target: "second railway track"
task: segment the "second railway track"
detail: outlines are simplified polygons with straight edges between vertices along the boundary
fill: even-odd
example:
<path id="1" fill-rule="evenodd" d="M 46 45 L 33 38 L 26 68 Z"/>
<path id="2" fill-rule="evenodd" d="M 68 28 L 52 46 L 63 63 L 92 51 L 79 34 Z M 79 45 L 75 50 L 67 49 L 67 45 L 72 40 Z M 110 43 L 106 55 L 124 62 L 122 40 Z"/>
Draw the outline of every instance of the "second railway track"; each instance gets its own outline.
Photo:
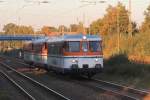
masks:
<path id="1" fill-rule="evenodd" d="M 26 95 L 27 93 L 29 97 L 30 95 L 30 99 L 33 100 L 70 100 L 70 99 L 53 90 L 31 78 L 19 72 L 7 65 L 3 63 L 0 63 L 1 64 L 1 68 L 3 73 L 4 74 L 12 78 L 15 82 L 15 84 L 16 82 L 21 89 L 22 87 L 22 91 L 23 89 L 25 93 L 26 91 Z"/>
<path id="2" fill-rule="evenodd" d="M 94 80 L 94 82 L 99 84 L 96 86 L 100 87 L 103 87 L 107 89 L 110 89 L 116 92 L 120 92 L 120 94 L 126 95 L 135 99 L 136 100 L 144 100 L 145 97 L 149 95 L 149 92 L 137 89 L 135 89 L 131 87 L 125 86 L 110 82 L 105 81 L 98 79 L 92 79 L 93 82 Z"/>

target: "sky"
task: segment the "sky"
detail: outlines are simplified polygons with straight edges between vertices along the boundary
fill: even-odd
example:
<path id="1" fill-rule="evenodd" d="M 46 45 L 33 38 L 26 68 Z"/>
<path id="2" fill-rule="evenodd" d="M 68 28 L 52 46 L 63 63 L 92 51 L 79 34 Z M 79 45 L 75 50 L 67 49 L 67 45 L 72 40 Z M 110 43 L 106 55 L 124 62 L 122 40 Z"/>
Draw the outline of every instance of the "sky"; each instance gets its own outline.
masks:
<path id="1" fill-rule="evenodd" d="M 0 31 L 2 31 L 3 26 L 10 22 L 19 25 L 29 25 L 33 26 L 36 30 L 39 30 L 42 26 L 46 25 L 47 26 L 53 26 L 57 27 L 60 25 L 64 25 L 68 26 L 73 23 L 77 24 L 79 21 L 83 21 L 86 26 L 87 26 L 93 21 L 103 17 L 109 4 L 114 6 L 118 4 L 116 3 L 119 1 L 125 5 L 127 10 L 129 7 L 129 0 L 103 0 L 101 1 L 107 1 L 104 3 L 98 3 L 102 0 L 87 0 L 85 1 L 96 1 L 97 3 L 93 5 L 94 4 L 89 4 L 85 2 L 81 2 L 85 0 L 1 0 L 0 1 Z M 131 0 L 132 6 L 132 20 L 137 22 L 140 26 L 144 19 L 144 12 L 150 4 L 150 0 Z M 41 2 L 46 2 L 45 1 L 49 3 L 43 3 Z"/>

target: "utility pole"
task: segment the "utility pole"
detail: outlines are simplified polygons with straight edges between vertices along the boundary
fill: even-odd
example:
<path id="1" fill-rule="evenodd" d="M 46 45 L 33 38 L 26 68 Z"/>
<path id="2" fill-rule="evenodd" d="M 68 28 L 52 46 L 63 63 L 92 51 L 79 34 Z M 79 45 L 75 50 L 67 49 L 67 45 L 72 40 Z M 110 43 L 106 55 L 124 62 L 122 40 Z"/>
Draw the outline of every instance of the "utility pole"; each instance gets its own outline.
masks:
<path id="1" fill-rule="evenodd" d="M 102 0 L 81 0 L 82 3 L 88 5 L 86 6 L 99 4 L 104 4 L 108 1 Z M 89 35 L 90 33 L 90 25 L 89 27 Z M 84 18 L 83 18 L 84 20 L 86 19 Z M 84 21 L 83 24 L 84 26 Z M 84 30 L 85 30 L 85 29 L 84 28 Z"/>
<path id="2" fill-rule="evenodd" d="M 131 15 L 132 6 L 131 8 L 132 4 L 131 6 L 131 0 L 129 0 L 129 19 L 128 32 L 131 37 L 132 37 L 132 21 L 131 18 L 132 20 Z"/>
<path id="3" fill-rule="evenodd" d="M 88 22 L 89 26 L 88 33 L 90 36 L 90 30 L 91 32 L 90 27 L 90 20 L 89 22 L 90 19 L 88 17 Z"/>
<path id="4" fill-rule="evenodd" d="M 118 55 L 120 51 L 120 32 L 119 19 L 119 13 L 120 9 L 118 4 L 117 6 L 117 32 L 118 36 L 117 43 Z M 119 1 L 118 2 L 119 4 Z"/>
<path id="5" fill-rule="evenodd" d="M 85 12 L 83 15 L 83 34 L 86 35 L 87 33 L 86 34 L 85 23 Z"/>

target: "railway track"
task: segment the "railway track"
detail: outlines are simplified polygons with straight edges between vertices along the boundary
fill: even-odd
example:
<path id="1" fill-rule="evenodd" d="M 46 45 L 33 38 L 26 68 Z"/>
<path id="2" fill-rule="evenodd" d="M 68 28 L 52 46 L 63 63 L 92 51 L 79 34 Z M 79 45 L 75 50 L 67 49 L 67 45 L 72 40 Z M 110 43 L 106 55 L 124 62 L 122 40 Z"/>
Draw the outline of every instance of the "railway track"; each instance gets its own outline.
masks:
<path id="1" fill-rule="evenodd" d="M 106 89 L 113 90 L 115 92 L 119 93 L 119 94 L 127 96 L 135 100 L 142 100 L 147 96 L 150 94 L 149 92 L 142 90 L 136 89 L 131 87 L 125 86 L 110 82 L 101 80 L 99 79 L 92 79 L 92 81 L 95 81 L 93 82 L 98 83 L 97 87 L 100 88 L 102 87 Z"/>
<path id="2" fill-rule="evenodd" d="M 143 100 L 143 98 L 149 94 L 149 92 L 137 89 L 132 88 L 130 87 L 124 86 L 117 84 L 101 80 L 97 79 L 93 79 L 89 80 L 86 82 L 83 81 L 83 82 L 78 81 L 77 83 L 88 86 L 89 87 L 93 87 L 97 89 L 98 90 L 102 90 L 100 91 L 106 92 L 110 94 L 114 95 L 122 99 L 123 100 Z M 17 63 L 24 64 L 25 66 L 25 63 L 21 62 L 14 61 Z"/>
<path id="3" fill-rule="evenodd" d="M 32 67 L 34 67 L 26 63 L 21 59 L 15 57 L 15 58 L 10 57 L 3 55 L 1 55 L 0 58 L 7 60 L 9 59 L 17 63 L 18 63 Z"/>
<path id="4" fill-rule="evenodd" d="M 32 96 L 25 90 L 18 84 L 10 77 L 5 73 L 2 71 L 0 71 L 1 76 L 2 75 L 8 80 L 16 87 L 20 90 L 19 91 L 21 90 L 24 94 L 26 97 L 27 98 L 29 99 L 27 100 L 34 100 L 36 99 Z"/>
<path id="5" fill-rule="evenodd" d="M 17 71 L 8 65 L 3 63 L 0 63 L 1 65 L 1 69 L 2 69 L 1 73 L 4 73 L 2 74 L 9 78 L 9 80 L 10 80 L 25 93 L 26 93 L 31 100 L 70 100 L 70 99 L 55 91 L 42 84 L 31 78 Z"/>

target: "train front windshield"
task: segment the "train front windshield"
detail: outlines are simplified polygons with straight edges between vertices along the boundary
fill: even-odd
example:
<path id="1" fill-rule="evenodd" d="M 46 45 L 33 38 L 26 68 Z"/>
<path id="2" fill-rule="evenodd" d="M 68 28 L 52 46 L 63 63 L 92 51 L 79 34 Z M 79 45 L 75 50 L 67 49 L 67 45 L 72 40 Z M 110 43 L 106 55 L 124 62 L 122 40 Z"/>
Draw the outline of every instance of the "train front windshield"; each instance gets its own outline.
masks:
<path id="1" fill-rule="evenodd" d="M 82 44 L 82 50 L 83 52 L 87 52 L 88 50 L 88 42 L 87 41 L 83 41 Z"/>
<path id="2" fill-rule="evenodd" d="M 83 42 L 77 41 L 69 41 L 65 43 L 65 51 L 68 52 L 100 52 L 102 50 L 101 46 L 101 42 L 99 41 L 81 41 Z"/>
<path id="3" fill-rule="evenodd" d="M 101 51 L 102 48 L 101 47 L 100 41 L 90 41 L 89 44 L 89 48 L 91 52 L 97 52 Z"/>

